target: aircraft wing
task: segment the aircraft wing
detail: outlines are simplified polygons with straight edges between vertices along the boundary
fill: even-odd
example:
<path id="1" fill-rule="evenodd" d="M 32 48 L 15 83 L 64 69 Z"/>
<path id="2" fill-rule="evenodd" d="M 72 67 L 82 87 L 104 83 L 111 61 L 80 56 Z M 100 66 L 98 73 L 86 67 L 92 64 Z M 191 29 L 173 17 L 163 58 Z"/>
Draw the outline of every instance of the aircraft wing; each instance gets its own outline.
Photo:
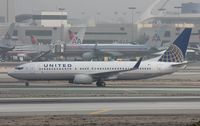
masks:
<path id="1" fill-rule="evenodd" d="M 103 52 L 108 55 L 114 56 L 118 57 L 116 56 L 123 56 L 123 54 L 119 52 Z"/>
<path id="2" fill-rule="evenodd" d="M 99 78 L 108 78 L 112 76 L 116 75 L 121 72 L 125 72 L 134 70 L 138 69 L 140 65 L 143 58 L 141 57 L 134 66 L 133 68 L 125 70 L 112 71 L 104 72 L 100 73 L 92 74 L 92 77 L 96 79 Z"/>
<path id="3" fill-rule="evenodd" d="M 51 52 L 51 50 L 44 52 L 42 52 L 31 60 L 31 62 L 35 62 L 36 61 L 40 58 L 45 56 Z"/>
<path id="4" fill-rule="evenodd" d="M 120 56 L 123 56 L 123 54 L 119 52 L 105 51 L 101 49 L 99 49 L 97 44 L 96 43 L 94 50 L 94 51 L 96 54 L 97 55 L 107 55 L 111 56 L 109 55 L 118 57 Z"/>

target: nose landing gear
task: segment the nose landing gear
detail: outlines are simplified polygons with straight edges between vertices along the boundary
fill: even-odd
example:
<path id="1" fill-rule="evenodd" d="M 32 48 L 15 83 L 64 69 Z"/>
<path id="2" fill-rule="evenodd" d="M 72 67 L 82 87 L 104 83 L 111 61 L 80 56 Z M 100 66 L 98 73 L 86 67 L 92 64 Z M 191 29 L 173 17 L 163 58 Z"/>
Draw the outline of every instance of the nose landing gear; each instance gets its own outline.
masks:
<path id="1" fill-rule="evenodd" d="M 29 86 L 29 82 L 25 82 L 25 86 L 28 87 Z"/>

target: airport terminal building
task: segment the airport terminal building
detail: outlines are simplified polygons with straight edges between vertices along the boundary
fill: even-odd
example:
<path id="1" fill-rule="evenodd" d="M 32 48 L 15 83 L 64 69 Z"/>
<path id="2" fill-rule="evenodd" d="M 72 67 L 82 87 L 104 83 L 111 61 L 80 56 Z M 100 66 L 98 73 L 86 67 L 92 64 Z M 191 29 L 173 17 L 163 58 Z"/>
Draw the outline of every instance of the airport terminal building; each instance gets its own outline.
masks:
<path id="1" fill-rule="evenodd" d="M 67 14 L 66 12 L 63 16 L 63 12 L 60 13 L 56 12 L 51 12 L 51 15 L 44 15 L 45 13 L 41 15 L 28 15 L 26 14 L 17 16 L 16 19 L 17 24 L 14 36 L 25 42 L 30 41 L 29 36 L 33 35 L 34 36 L 38 38 L 39 42 L 43 43 L 44 44 L 50 44 L 51 41 L 61 40 L 64 41 L 69 42 L 68 30 L 70 29 L 74 32 L 77 33 L 81 28 L 86 27 L 86 30 L 84 39 L 83 43 L 127 43 L 132 41 L 131 39 L 132 37 L 131 30 L 134 29 L 134 25 L 128 24 L 120 24 L 118 23 L 114 24 L 110 23 L 96 24 L 95 22 L 91 24 L 81 25 L 73 24 L 73 22 L 69 21 L 71 19 L 67 19 Z M 137 32 L 134 32 L 134 36 L 137 36 Z M 53 15 L 54 13 L 59 14 L 57 15 Z M 55 21 L 57 23 L 52 23 Z"/>
<path id="2" fill-rule="evenodd" d="M 39 44 L 51 44 L 53 40 L 53 42 L 60 40 L 69 43 L 69 38 L 68 31 L 70 28 L 73 32 L 77 33 L 82 27 L 86 27 L 86 30 L 84 38 L 83 43 L 105 43 L 137 43 L 144 44 L 149 38 L 155 43 L 151 43 L 152 45 L 157 47 L 161 46 L 164 48 L 170 44 L 179 34 L 183 28 L 188 27 L 193 27 L 192 35 L 190 41 L 190 46 L 195 46 L 200 43 L 200 14 L 199 12 L 200 4 L 196 3 L 183 3 L 181 9 L 181 13 L 165 13 L 161 15 L 153 15 L 145 18 L 139 22 L 134 24 L 126 23 L 97 23 L 94 21 L 83 26 L 81 21 L 78 19 L 80 24 L 74 23 L 75 22 L 68 18 L 68 13 L 63 11 L 49 12 L 42 12 L 39 14 L 22 14 L 15 17 L 16 25 L 13 35 L 21 44 L 31 44 L 30 36 L 35 36 L 38 40 Z M 5 21 L 6 17 L 2 18 L 2 16 L 0 20 Z M 3 33 L 2 31 L 1 36 L 5 32 L 5 28 Z M 1 27 L 1 29 L 4 28 L 6 27 Z M 13 19 L 9 17 L 8 19 Z"/>
<path id="3" fill-rule="evenodd" d="M 131 42 L 136 43 L 134 42 L 144 43 L 140 37 L 147 36 L 152 37 L 157 34 L 164 43 L 168 43 L 172 41 L 178 34 L 181 29 L 185 27 L 193 27 L 193 33 L 191 37 L 191 43 L 199 43 L 200 25 L 200 12 L 199 14 L 200 3 L 188 3 L 183 3 L 181 6 L 181 13 L 168 14 L 167 12 L 162 15 L 154 15 L 150 17 L 147 17 L 140 21 L 135 24 L 121 23 L 96 23 L 96 22 L 85 24 L 86 28 L 87 27 L 83 43 L 127 43 Z M 14 37 L 25 43 L 30 43 L 30 36 L 33 35 L 38 39 L 40 43 L 45 44 L 49 44 L 53 41 L 60 40 L 64 41 L 69 42 L 68 31 L 70 29 L 76 33 L 77 33 L 82 26 L 81 23 L 84 23 L 78 18 L 80 24 L 74 23 L 75 22 L 68 18 L 68 13 L 62 10 L 55 12 L 41 12 L 38 14 L 22 14 L 15 17 L 14 12 L 14 1 L 10 0 L 8 1 L 12 3 L 6 3 L 6 0 L 3 1 L 4 5 L 1 4 L 2 8 L 0 19 L 0 21 L 7 21 L 8 18 L 11 23 L 14 19 L 13 18 L 14 15 L 16 23 L 16 28 L 14 33 Z M 13 10 L 6 13 L 6 5 Z M 1 34 L 2 36 L 4 32 L 5 34 L 5 30 L 0 30 L 3 31 Z M 5 28 L 4 26 L 0 28 Z"/>
<path id="4" fill-rule="evenodd" d="M 196 3 L 183 3 L 181 9 L 181 13 L 169 13 L 165 12 L 164 14 L 160 15 L 154 15 L 147 17 L 140 21 L 135 24 L 115 23 L 95 23 L 95 21 L 91 24 L 86 24 L 86 31 L 83 43 L 125 43 L 134 42 L 132 43 L 138 42 L 142 44 L 144 43 L 144 40 L 141 40 L 142 37 L 147 36 L 151 39 L 156 35 L 162 40 L 162 45 L 168 45 L 179 33 L 183 28 L 188 27 L 192 27 L 193 29 L 192 35 L 191 37 L 190 44 L 199 44 L 200 40 L 200 15 L 198 7 L 200 8 L 200 4 Z M 38 38 L 39 42 L 46 44 L 50 43 L 51 41 L 60 40 L 64 41 L 69 42 L 68 29 L 70 29 L 76 33 L 77 33 L 82 26 L 81 24 L 79 25 L 76 24 L 68 18 L 67 12 L 41 12 L 41 14 L 35 15 L 22 15 L 16 16 L 16 21 L 19 24 L 16 29 L 17 30 L 14 35 L 23 41 L 28 41 L 30 35 L 34 35 Z M 193 8 L 191 10 L 187 8 Z"/>

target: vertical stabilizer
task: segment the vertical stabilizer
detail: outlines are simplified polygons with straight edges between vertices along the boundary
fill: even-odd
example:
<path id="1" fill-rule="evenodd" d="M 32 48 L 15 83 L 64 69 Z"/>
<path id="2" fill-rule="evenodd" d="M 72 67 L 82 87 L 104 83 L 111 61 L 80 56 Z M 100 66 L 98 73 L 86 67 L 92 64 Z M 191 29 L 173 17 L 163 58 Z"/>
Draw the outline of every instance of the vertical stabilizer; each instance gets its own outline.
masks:
<path id="1" fill-rule="evenodd" d="M 183 62 L 186 54 L 186 52 L 188 45 L 192 29 L 190 28 L 185 28 L 183 31 L 173 43 L 173 44 L 170 45 L 170 46 L 164 53 L 159 60 L 159 62 Z"/>
<path id="2" fill-rule="evenodd" d="M 15 25 L 15 23 L 12 23 L 9 28 L 7 32 L 8 33 L 6 33 L 4 38 L 7 39 L 11 39 L 14 31 Z"/>
<path id="3" fill-rule="evenodd" d="M 34 36 L 30 36 L 31 40 L 31 43 L 34 45 L 38 43 L 38 41 L 36 37 Z"/>
<path id="4" fill-rule="evenodd" d="M 83 42 L 83 41 L 85 34 L 86 28 L 81 28 L 77 34 L 76 34 L 70 30 L 68 31 L 70 40 L 71 45 L 72 44 L 82 44 Z"/>

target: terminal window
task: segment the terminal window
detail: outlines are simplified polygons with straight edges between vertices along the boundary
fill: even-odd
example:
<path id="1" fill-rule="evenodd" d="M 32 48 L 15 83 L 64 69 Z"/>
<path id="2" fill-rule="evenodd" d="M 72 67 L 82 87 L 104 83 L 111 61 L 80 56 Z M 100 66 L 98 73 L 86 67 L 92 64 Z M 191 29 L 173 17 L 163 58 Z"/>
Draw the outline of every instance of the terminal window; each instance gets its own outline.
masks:
<path id="1" fill-rule="evenodd" d="M 13 36 L 18 36 L 18 31 L 16 30 L 13 31 Z"/>
<path id="2" fill-rule="evenodd" d="M 33 36 L 31 35 L 36 36 L 52 36 L 52 31 L 50 30 L 26 30 L 25 35 L 28 36 Z"/>
<path id="3" fill-rule="evenodd" d="M 170 31 L 166 31 L 164 35 L 164 37 L 171 37 L 171 32 Z"/>

